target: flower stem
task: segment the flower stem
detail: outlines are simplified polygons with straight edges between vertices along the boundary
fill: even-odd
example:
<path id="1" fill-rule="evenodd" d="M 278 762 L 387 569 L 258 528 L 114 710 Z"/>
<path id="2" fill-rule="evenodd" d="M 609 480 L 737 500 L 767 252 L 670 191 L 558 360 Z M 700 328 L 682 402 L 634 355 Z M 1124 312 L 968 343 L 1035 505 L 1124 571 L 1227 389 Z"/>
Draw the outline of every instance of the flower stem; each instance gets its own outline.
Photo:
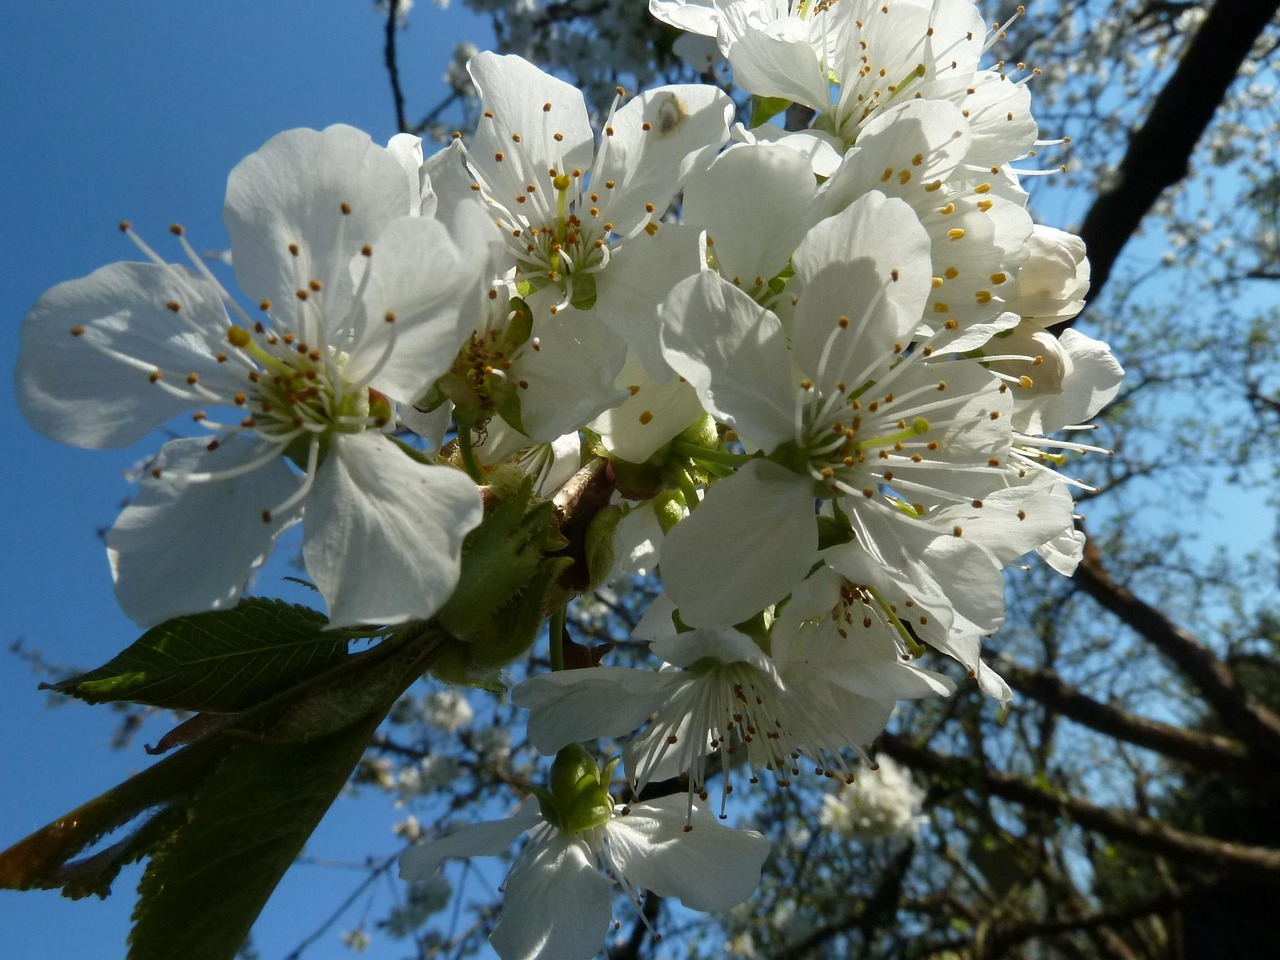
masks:
<path id="1" fill-rule="evenodd" d="M 550 662 L 553 671 L 560 671 L 564 669 L 564 650 L 563 641 L 567 616 L 567 605 L 560 605 L 551 614 L 548 625 Z"/>
<path id="2" fill-rule="evenodd" d="M 484 484 L 483 470 L 475 457 L 472 445 L 472 438 L 470 425 L 465 423 L 459 423 L 457 433 L 458 452 L 464 469 L 470 478 L 478 484 Z"/>

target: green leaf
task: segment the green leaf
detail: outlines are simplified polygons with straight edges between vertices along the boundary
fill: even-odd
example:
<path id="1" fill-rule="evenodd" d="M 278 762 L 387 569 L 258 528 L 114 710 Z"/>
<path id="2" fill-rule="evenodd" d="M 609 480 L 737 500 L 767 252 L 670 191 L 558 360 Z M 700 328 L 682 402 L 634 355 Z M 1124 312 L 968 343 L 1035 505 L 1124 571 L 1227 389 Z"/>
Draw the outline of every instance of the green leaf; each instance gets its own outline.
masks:
<path id="1" fill-rule="evenodd" d="M 0 887 L 21 890 L 62 888 L 66 896 L 105 895 L 122 865 L 146 857 L 151 859 L 140 886 L 130 960 L 232 960 L 265 901 L 347 779 L 374 730 L 401 693 L 428 668 L 442 647 L 439 631 L 425 624 L 408 624 L 369 651 L 348 657 L 336 666 L 300 682 L 226 721 L 170 756 L 0 853 Z M 70 859 L 110 832 L 135 821 L 141 822 L 126 838 L 78 862 Z"/>
<path id="2" fill-rule="evenodd" d="M 316 610 L 267 599 L 247 599 L 232 609 L 173 619 L 152 629 L 101 668 L 53 685 L 52 690 L 90 702 L 129 701 L 195 712 L 231 713 L 244 709 L 347 659 L 348 634 L 323 630 L 328 620 Z"/>
<path id="3" fill-rule="evenodd" d="M 186 819 L 154 852 L 140 884 L 128 960 L 230 960 L 240 947 L 266 901 L 348 778 L 378 723 L 375 719 L 305 743 L 251 743 L 234 745 L 186 806 Z"/>

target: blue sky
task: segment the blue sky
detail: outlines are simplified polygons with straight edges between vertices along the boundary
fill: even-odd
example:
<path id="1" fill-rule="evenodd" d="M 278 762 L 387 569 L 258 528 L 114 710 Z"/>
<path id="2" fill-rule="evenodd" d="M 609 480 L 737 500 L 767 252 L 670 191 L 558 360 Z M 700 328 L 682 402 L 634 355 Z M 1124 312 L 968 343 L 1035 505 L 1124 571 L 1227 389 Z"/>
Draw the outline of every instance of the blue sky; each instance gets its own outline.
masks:
<path id="1" fill-rule="evenodd" d="M 169 256 L 167 225 L 181 221 L 198 250 L 226 247 L 220 210 L 228 171 L 281 129 L 345 122 L 363 128 L 383 142 L 394 133 L 394 113 L 382 57 L 381 20 L 364 0 L 224 0 L 216 3 L 171 0 L 161 3 L 12 3 L 0 17 L 6 48 L 0 63 L 0 168 L 5 186 L 0 246 L 5 282 L 0 288 L 0 366 L 13 370 L 21 319 L 47 287 L 138 254 L 116 228 L 122 218 Z M 139 634 L 116 608 L 99 529 L 110 525 L 130 490 L 123 471 L 158 445 L 152 440 L 122 451 L 90 452 L 60 446 L 37 435 L 17 413 L 10 375 L 0 391 L 4 542 L 0 570 L 3 649 L 18 638 L 56 662 L 88 668 L 104 662 Z M 149 763 L 140 744 L 155 741 L 165 725 L 149 727 L 130 750 L 114 753 L 106 743 L 114 720 L 106 709 L 74 704 L 51 710 L 28 668 L 8 652 L 0 654 L 0 759 L 0 848 L 11 843 Z M 51 892 L 0 892 L 0 922 L 6 959 L 123 955 L 137 869 L 117 880 L 113 898 L 72 903 Z M 488 28 L 471 14 L 423 2 L 400 37 L 405 88 L 411 111 L 425 112 L 445 93 L 439 81 L 456 39 L 486 40 Z M 351 872 L 303 865 L 292 870 L 255 935 L 267 960 L 283 957 L 355 884 Z M 396 849 L 390 803 L 375 799 L 339 805 L 308 850 L 318 858 L 355 860 Z M 331 936 L 303 954 L 315 958 L 347 955 Z M 366 956 L 398 956 L 376 949 Z"/>

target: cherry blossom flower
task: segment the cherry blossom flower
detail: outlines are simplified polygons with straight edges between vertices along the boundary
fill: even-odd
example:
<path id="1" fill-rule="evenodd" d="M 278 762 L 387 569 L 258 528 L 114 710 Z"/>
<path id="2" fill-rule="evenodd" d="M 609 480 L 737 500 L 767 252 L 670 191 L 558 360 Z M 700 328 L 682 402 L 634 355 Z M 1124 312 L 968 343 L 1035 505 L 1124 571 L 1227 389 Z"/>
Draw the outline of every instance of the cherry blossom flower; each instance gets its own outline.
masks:
<path id="1" fill-rule="evenodd" d="M 416 182 L 406 175 L 405 143 L 388 152 L 351 127 L 281 133 L 236 167 L 229 179 L 225 212 L 237 280 L 260 309 L 256 320 L 240 308 L 174 227 L 192 267 L 168 264 L 124 225 L 150 263 L 117 263 L 51 289 L 25 320 L 17 386 L 24 415 L 37 429 L 55 440 L 90 448 L 122 447 L 186 411 L 209 438 L 167 442 L 143 476 L 141 490 L 106 537 L 118 596 L 125 611 L 144 626 L 186 613 L 233 606 L 250 571 L 262 562 L 280 531 L 303 518 L 306 567 L 327 601 L 333 626 L 428 618 L 449 596 L 458 578 L 461 539 L 482 517 L 476 485 L 455 469 L 423 463 L 384 432 L 394 425 L 394 401 L 411 399 L 448 367 L 475 316 L 492 255 L 483 220 L 456 220 L 452 230 L 426 215 Z M 228 407 L 234 414 L 223 421 L 213 408 Z"/>
<path id="2" fill-rule="evenodd" d="M 679 305 L 664 315 L 663 342 L 666 360 L 694 386 L 708 411 L 766 454 L 710 488 L 704 502 L 666 536 L 661 559 L 664 582 L 689 626 L 722 626 L 740 622 L 786 595 L 814 564 L 819 540 L 814 495 L 836 503 L 855 537 L 885 563 L 900 551 L 879 541 L 869 517 L 882 516 L 888 531 L 918 523 L 930 509 L 976 499 L 1002 482 L 995 476 L 1012 440 L 1007 416 L 1012 405 L 996 378 L 975 361 L 932 356 L 926 348 L 906 353 L 931 286 L 930 241 L 908 205 L 874 191 L 812 229 L 793 255 L 795 276 L 788 288 L 794 305 L 788 346 L 782 319 L 709 271 L 679 285 L 672 295 Z"/>
<path id="3" fill-rule="evenodd" d="M 400 877 L 411 880 L 428 879 L 446 858 L 498 855 L 526 834 L 525 843 L 505 883 L 502 915 L 489 940 L 502 960 L 586 960 L 598 953 L 612 920 L 611 892 L 616 881 L 635 902 L 641 889 L 680 899 L 690 910 L 723 911 L 746 899 L 755 890 L 769 845 L 760 833 L 726 828 L 701 806 L 686 816 L 686 798 L 677 795 L 625 806 L 616 805 L 607 793 L 614 760 L 602 774 L 582 749 L 576 745 L 562 752 L 552 768 L 552 789 L 539 791 L 506 820 L 474 824 L 406 851 L 400 862 Z"/>

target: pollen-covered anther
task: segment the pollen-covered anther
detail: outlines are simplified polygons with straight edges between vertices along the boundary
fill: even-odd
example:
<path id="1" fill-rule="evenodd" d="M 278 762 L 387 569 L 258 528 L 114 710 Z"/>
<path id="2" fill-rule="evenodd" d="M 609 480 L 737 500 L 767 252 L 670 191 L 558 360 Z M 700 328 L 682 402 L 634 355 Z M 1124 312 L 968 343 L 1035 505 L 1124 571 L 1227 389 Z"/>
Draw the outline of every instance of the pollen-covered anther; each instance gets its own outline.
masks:
<path id="1" fill-rule="evenodd" d="M 163 375 L 159 369 L 155 369 L 148 375 L 149 382 L 155 383 L 161 380 Z"/>
<path id="2" fill-rule="evenodd" d="M 952 532 L 955 537 L 961 537 L 963 534 L 963 528 L 959 525 L 955 525 Z"/>
<path id="3" fill-rule="evenodd" d="M 299 256 L 300 252 L 300 246 L 296 243 L 288 243 L 287 248 L 288 252 L 293 256 Z"/>
<path id="4" fill-rule="evenodd" d="M 397 318 L 397 314 L 393 311 L 387 311 L 384 315 L 384 321 L 388 323 L 394 323 Z"/>
<path id="5" fill-rule="evenodd" d="M 175 300 L 171 300 L 166 303 L 167 309 L 174 313 L 178 313 L 181 309 L 181 304 Z"/>
<path id="6" fill-rule="evenodd" d="M 361 255 L 367 258 L 372 256 L 373 250 L 372 245 L 366 244 L 362 246 L 360 251 Z"/>

